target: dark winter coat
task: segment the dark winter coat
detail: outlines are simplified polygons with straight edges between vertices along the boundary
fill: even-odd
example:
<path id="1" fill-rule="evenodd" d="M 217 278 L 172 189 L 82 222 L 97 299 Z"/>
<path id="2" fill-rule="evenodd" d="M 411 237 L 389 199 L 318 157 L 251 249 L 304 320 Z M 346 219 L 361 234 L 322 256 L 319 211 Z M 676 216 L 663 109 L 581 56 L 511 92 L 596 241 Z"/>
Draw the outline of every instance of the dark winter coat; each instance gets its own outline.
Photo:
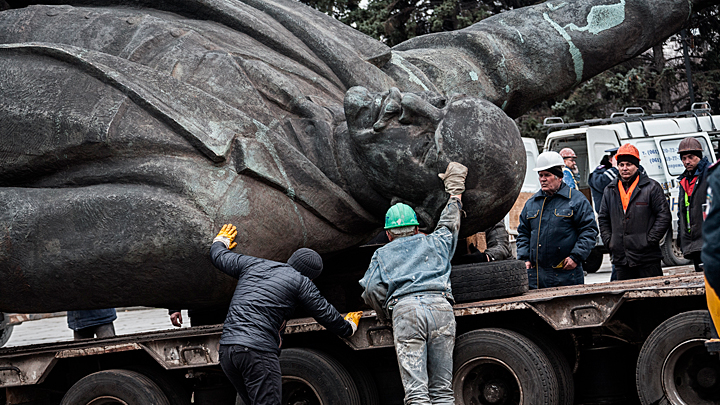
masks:
<path id="1" fill-rule="evenodd" d="M 298 305 L 302 307 L 322 325 L 327 329 L 343 337 L 349 336 L 352 332 L 351 326 L 343 318 L 337 310 L 323 298 L 314 283 L 287 264 L 230 252 L 222 242 L 215 242 L 211 248 L 211 258 L 214 265 L 222 271 L 239 280 L 224 324 L 220 345 L 239 345 L 260 351 L 280 353 L 285 323 Z"/>
<path id="2" fill-rule="evenodd" d="M 612 257 L 613 264 L 624 266 L 634 266 L 662 259 L 659 243 L 670 227 L 671 219 L 669 204 L 659 183 L 639 171 L 639 181 L 630 198 L 627 212 L 623 212 L 622 203 L 618 188 L 618 181 L 610 183 L 605 189 L 598 219 L 601 235 L 604 245 L 608 247 Z"/>
<path id="3" fill-rule="evenodd" d="M 692 176 L 686 171 L 678 178 L 678 182 L 687 177 L 689 181 L 692 177 L 697 176 L 697 180 L 689 200 L 689 210 L 690 224 L 688 228 L 687 217 L 688 210 L 685 205 L 685 191 L 681 184 L 679 188 L 678 203 L 679 207 L 678 212 L 678 240 L 683 253 L 685 256 L 702 250 L 703 241 L 702 236 L 703 213 L 702 205 L 705 204 L 707 193 L 707 177 L 706 173 L 710 163 L 706 157 L 702 157 Z"/>
<path id="4" fill-rule="evenodd" d="M 618 180 L 618 169 L 613 167 L 608 169 L 604 165 L 600 165 L 589 175 L 588 183 L 591 189 L 591 193 L 593 200 L 595 210 L 599 212 L 605 187 L 612 182 Z"/>
<path id="5" fill-rule="evenodd" d="M 527 201 L 520 215 L 518 228 L 517 247 L 518 259 L 531 262 L 533 267 L 528 272 L 530 288 L 580 284 L 584 282 L 582 263 L 595 245 L 598 232 L 593 210 L 588 200 L 579 191 L 571 189 L 563 182 L 560 188 L 553 196 L 548 196 L 541 190 Z M 574 270 L 565 270 L 556 267 L 568 256 L 578 265 Z"/>
<path id="6" fill-rule="evenodd" d="M 716 163 L 707 170 L 707 194 L 708 214 L 702 227 L 704 243 L 701 255 L 702 262 L 704 263 L 704 273 L 708 283 L 716 292 L 720 292 L 720 198 L 716 197 L 720 194 L 720 170 L 716 169 L 720 165 Z M 712 197 L 715 193 L 715 198 Z"/>

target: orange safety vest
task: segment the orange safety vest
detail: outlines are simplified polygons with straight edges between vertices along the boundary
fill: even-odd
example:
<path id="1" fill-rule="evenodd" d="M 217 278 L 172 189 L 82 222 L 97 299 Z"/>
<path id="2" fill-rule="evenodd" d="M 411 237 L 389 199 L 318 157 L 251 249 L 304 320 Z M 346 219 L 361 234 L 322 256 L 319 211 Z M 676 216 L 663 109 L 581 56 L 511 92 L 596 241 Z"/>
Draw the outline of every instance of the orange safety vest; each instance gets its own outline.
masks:
<path id="1" fill-rule="evenodd" d="M 626 193 L 621 180 L 618 180 L 618 187 L 623 207 L 623 210 L 625 213 L 629 204 L 630 198 L 635 188 L 639 182 L 639 175 L 629 188 Z"/>

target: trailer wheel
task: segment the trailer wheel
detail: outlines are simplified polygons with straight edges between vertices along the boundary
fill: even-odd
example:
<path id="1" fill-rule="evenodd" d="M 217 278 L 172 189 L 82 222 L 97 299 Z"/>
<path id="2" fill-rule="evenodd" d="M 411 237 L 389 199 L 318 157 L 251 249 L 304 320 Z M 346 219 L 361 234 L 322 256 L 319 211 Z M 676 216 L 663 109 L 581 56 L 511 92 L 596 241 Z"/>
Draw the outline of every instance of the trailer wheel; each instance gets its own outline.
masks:
<path id="1" fill-rule="evenodd" d="M 543 351 L 529 339 L 515 332 L 509 330 L 489 328 L 472 331 L 464 334 L 457 338 L 455 348 L 453 386 L 456 405 L 516 404 L 521 405 L 557 405 L 559 400 L 559 390 L 557 377 L 551 362 Z"/>
<path id="2" fill-rule="evenodd" d="M 8 321 L 8 315 L 0 312 L 0 347 L 4 346 L 9 340 L 13 330 L 14 325 L 7 325 Z"/>
<path id="3" fill-rule="evenodd" d="M 152 380 L 163 392 L 171 405 L 191 405 L 191 401 L 192 397 L 190 392 L 186 388 L 180 381 L 171 377 L 168 373 L 169 372 L 159 367 L 155 368 L 141 365 L 128 367 L 129 370 L 137 372 L 146 376 Z"/>
<path id="4" fill-rule="evenodd" d="M 692 261 L 684 258 L 680 247 L 675 242 L 672 237 L 672 229 L 670 229 L 666 235 L 660 243 L 663 263 L 667 266 L 678 266 L 689 265 Z"/>
<path id="5" fill-rule="evenodd" d="M 712 325 L 708 311 L 698 310 L 679 314 L 670 318 L 655 328 L 643 345 L 639 355 L 636 370 L 636 384 L 640 400 L 643 405 L 664 403 L 673 404 L 691 404 L 695 405 L 716 404 L 720 401 L 720 362 L 708 353 L 704 345 L 705 341 L 710 338 Z"/>
<path id="6" fill-rule="evenodd" d="M 505 260 L 492 262 L 468 264 L 453 266 L 450 276 L 453 296 L 456 303 L 470 302 L 482 300 L 520 295 L 528 291 L 528 277 L 524 262 L 517 260 Z"/>
<path id="7" fill-rule="evenodd" d="M 573 369 L 567 358 L 558 347 L 559 342 L 557 343 L 552 340 L 552 338 L 544 334 L 539 335 L 528 329 L 523 335 L 528 337 L 546 354 L 555 373 L 558 381 L 558 405 L 574 405 L 574 386 Z"/>
<path id="8" fill-rule="evenodd" d="M 603 253 L 598 249 L 592 249 L 589 255 L 582 265 L 583 270 L 589 273 L 596 273 L 602 265 L 603 257 Z"/>
<path id="9" fill-rule="evenodd" d="M 161 389 L 149 378 L 142 374 L 128 370 L 115 369 L 102 371 L 91 374 L 81 379 L 71 387 L 62 399 L 61 405 L 106 405 L 125 404 L 171 405 Z"/>
<path id="10" fill-rule="evenodd" d="M 357 388 L 347 370 L 335 359 L 321 352 L 310 349 L 289 348 L 282 351 L 280 358 L 280 363 L 282 374 L 282 404 L 331 405 L 337 404 L 362 405 Z"/>

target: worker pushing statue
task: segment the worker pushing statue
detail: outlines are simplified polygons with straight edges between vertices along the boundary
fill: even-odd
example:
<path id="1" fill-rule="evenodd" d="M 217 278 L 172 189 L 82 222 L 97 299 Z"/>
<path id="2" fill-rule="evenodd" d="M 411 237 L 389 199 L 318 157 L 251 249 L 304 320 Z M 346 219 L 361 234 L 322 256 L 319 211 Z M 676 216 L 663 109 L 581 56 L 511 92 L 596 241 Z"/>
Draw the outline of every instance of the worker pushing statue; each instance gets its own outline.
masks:
<path id="1" fill-rule="evenodd" d="M 300 246 L 327 253 L 362 243 L 377 233 L 378 220 L 393 203 L 402 202 L 414 207 L 423 229 L 433 229 L 447 199 L 436 176 L 452 161 L 461 161 L 470 169 L 463 198 L 469 208 L 461 235 L 488 228 L 502 218 L 516 200 L 525 172 L 525 152 L 513 119 L 540 101 L 553 97 L 650 47 L 682 28 L 694 10 L 717 2 L 676 0 L 611 0 L 553 1 L 493 16 L 463 30 L 420 36 L 391 48 L 315 10 L 291 0 L 208 1 L 184 0 L 175 2 L 79 0 L 0 11 L 0 285 L 0 310 L 7 312 L 41 312 L 137 305 L 160 306 L 208 306 L 230 299 L 235 281 L 213 270 L 204 236 L 228 221 L 238 225 L 237 241 L 248 255 L 284 261 Z"/>

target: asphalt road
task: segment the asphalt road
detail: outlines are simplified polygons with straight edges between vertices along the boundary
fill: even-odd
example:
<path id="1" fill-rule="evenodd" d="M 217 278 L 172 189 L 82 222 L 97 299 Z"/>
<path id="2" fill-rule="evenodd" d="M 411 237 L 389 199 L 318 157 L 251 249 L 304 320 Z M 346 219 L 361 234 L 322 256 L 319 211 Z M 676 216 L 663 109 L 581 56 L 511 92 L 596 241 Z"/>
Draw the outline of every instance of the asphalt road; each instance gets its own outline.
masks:
<path id="1" fill-rule="evenodd" d="M 59 317 L 29 321 L 15 326 L 12 334 L 5 347 L 55 342 L 72 340 L 72 331 L 68 328 L 65 315 Z M 115 328 L 118 335 L 173 329 L 166 309 L 137 307 L 120 309 L 117 314 L 118 318 L 114 323 Z M 585 278 L 585 283 L 589 284 L 609 282 L 611 273 L 611 265 L 607 254 L 601 267 L 595 274 L 588 274 Z M 674 274 L 694 271 L 692 266 L 664 267 L 665 274 Z M 185 328 L 188 324 L 187 312 L 183 311 L 183 317 L 185 321 Z"/>

